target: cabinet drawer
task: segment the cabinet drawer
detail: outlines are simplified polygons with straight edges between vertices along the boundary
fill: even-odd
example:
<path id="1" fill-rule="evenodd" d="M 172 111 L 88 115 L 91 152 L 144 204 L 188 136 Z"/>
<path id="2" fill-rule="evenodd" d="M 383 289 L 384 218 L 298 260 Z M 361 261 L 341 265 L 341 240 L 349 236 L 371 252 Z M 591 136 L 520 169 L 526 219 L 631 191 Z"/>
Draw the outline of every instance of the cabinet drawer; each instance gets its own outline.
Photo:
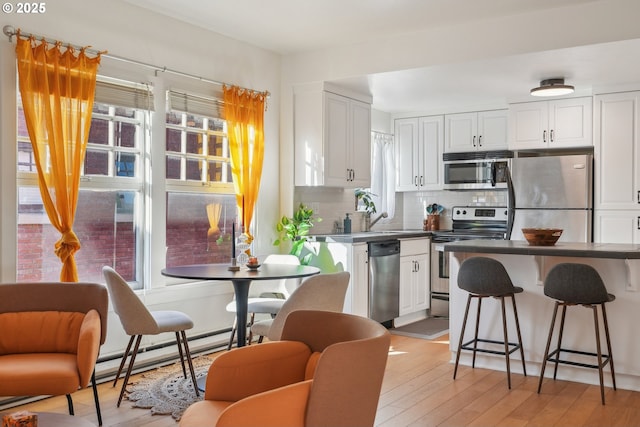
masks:
<path id="1" fill-rule="evenodd" d="M 400 255 L 403 256 L 423 254 L 428 254 L 430 251 L 430 239 L 420 238 L 415 239 L 400 239 Z"/>

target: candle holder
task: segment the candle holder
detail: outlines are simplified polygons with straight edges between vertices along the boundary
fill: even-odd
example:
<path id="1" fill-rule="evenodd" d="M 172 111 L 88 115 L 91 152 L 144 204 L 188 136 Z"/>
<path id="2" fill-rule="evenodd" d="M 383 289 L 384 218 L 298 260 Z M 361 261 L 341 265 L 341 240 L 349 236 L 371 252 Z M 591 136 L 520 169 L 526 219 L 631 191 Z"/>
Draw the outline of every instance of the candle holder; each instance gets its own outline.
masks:
<path id="1" fill-rule="evenodd" d="M 232 223 L 231 248 L 231 264 L 228 268 L 229 271 L 239 271 L 240 269 L 239 265 L 237 265 L 236 253 L 236 249 L 235 222 Z"/>

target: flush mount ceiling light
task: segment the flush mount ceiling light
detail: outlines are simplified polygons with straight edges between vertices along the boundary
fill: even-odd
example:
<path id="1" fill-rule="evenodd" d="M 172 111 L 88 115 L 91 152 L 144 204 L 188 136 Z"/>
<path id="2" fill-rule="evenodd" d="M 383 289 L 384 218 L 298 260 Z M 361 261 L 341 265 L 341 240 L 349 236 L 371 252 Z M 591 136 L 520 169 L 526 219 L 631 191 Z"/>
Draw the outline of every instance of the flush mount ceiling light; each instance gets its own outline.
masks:
<path id="1" fill-rule="evenodd" d="M 564 78 L 556 78 L 552 79 L 541 80 L 539 87 L 533 88 L 530 92 L 532 96 L 556 96 L 569 94 L 574 92 L 574 86 L 564 84 Z"/>

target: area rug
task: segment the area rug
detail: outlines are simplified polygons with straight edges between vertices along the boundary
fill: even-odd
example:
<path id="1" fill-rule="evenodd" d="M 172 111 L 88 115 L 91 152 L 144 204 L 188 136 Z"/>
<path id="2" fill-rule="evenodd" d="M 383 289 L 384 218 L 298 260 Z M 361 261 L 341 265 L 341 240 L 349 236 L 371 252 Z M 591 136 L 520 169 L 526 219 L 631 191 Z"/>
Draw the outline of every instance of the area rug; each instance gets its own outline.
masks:
<path id="1" fill-rule="evenodd" d="M 396 328 L 389 329 L 389 332 L 392 334 L 412 337 L 431 340 L 441 337 L 449 332 L 449 319 L 445 318 L 439 318 L 431 317 L 433 318 L 428 318 L 412 323 Z"/>
<path id="2" fill-rule="evenodd" d="M 128 385 L 126 389 L 126 398 L 133 403 L 133 407 L 145 408 L 150 409 L 152 415 L 170 415 L 178 422 L 187 407 L 203 398 L 203 392 L 196 396 L 187 365 L 187 379 L 184 378 L 181 363 L 177 363 L 148 372 L 143 373 L 140 381 Z M 197 379 L 205 375 L 213 359 L 205 356 L 200 356 L 192 360 Z"/>

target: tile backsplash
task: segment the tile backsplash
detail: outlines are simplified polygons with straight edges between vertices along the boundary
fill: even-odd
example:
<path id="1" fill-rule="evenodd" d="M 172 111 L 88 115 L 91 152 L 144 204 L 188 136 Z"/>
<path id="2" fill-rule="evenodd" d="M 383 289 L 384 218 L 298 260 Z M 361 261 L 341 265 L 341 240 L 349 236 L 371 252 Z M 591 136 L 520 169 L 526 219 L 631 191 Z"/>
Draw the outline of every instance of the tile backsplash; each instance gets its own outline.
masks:
<path id="1" fill-rule="evenodd" d="M 445 207 L 440 219 L 440 229 L 446 229 L 451 227 L 451 207 L 456 206 L 507 206 L 507 191 L 423 191 L 421 192 L 412 192 L 396 193 L 396 201 L 395 214 L 393 218 L 382 219 L 375 225 L 374 230 L 422 229 L 423 221 L 426 215 L 426 206 L 435 203 L 439 204 Z M 322 218 L 322 222 L 316 222 L 311 234 L 328 234 L 336 232 L 336 224 L 341 228 L 347 212 L 352 219 L 352 232 L 363 231 L 363 213 L 356 211 L 354 189 L 349 189 L 326 187 L 296 187 L 294 195 L 294 207 L 301 203 L 313 209 L 317 217 Z M 372 218 L 376 218 L 378 214 L 374 214 Z"/>

